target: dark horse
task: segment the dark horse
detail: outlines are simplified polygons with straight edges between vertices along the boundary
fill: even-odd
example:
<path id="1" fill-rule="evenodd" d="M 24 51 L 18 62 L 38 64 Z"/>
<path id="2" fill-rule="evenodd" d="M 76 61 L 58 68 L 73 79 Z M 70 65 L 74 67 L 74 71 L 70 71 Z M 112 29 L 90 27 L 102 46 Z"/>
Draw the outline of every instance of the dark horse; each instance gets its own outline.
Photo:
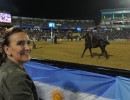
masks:
<path id="1" fill-rule="evenodd" d="M 83 57 L 85 52 L 87 49 L 88 47 L 91 54 L 91 57 L 93 57 L 92 50 L 90 49 L 100 47 L 101 51 L 101 54 L 99 54 L 99 59 L 100 57 L 100 56 L 104 54 L 105 52 L 106 59 L 108 59 L 108 55 L 106 49 L 105 50 L 106 45 L 110 44 L 107 40 L 99 38 L 95 37 L 97 36 L 92 36 L 90 37 L 89 33 L 86 33 L 85 38 L 85 47 L 81 57 Z"/>

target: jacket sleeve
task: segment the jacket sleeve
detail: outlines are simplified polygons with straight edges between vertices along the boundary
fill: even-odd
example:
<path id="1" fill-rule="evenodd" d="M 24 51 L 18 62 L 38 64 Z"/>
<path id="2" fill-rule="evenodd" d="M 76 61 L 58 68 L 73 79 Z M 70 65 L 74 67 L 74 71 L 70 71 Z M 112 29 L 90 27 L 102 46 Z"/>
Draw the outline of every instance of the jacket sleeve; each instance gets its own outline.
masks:
<path id="1" fill-rule="evenodd" d="M 6 80 L 5 79 L 5 83 L 3 87 L 4 87 L 3 92 L 4 94 L 6 99 L 4 100 L 36 100 L 38 99 L 34 99 L 34 95 L 35 95 L 32 91 L 33 87 L 34 83 L 33 85 L 32 79 L 31 81 L 26 75 L 12 74 L 13 75 L 8 76 Z"/>

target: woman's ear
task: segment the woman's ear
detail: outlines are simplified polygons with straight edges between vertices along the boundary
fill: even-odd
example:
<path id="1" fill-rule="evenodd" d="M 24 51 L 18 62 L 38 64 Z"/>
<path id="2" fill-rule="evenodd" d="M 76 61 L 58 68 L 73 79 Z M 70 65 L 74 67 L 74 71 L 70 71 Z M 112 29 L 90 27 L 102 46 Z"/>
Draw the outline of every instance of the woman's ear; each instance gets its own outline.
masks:
<path id="1" fill-rule="evenodd" d="M 10 56 L 12 55 L 11 52 L 11 50 L 9 46 L 5 45 L 4 48 L 5 53 Z"/>

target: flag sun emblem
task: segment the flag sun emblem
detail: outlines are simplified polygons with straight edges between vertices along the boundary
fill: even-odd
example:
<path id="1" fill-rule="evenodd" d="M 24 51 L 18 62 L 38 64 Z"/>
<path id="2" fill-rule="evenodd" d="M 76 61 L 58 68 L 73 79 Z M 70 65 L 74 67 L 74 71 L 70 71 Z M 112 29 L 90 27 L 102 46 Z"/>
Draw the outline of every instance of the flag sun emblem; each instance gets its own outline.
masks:
<path id="1" fill-rule="evenodd" d="M 51 93 L 51 96 L 52 100 L 64 100 L 64 97 L 62 91 L 58 89 L 55 89 L 57 90 L 53 90 Z"/>

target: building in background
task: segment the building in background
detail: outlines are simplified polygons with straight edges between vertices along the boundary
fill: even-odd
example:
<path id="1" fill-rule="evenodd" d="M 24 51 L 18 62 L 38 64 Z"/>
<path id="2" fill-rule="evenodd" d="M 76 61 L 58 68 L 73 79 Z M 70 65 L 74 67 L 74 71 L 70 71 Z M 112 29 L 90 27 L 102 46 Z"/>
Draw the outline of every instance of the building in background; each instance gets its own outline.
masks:
<path id="1" fill-rule="evenodd" d="M 130 29 L 130 8 L 120 8 L 118 9 L 111 9 L 101 10 L 101 22 L 99 26 L 102 28 L 115 28 L 120 30 L 125 29 Z"/>

